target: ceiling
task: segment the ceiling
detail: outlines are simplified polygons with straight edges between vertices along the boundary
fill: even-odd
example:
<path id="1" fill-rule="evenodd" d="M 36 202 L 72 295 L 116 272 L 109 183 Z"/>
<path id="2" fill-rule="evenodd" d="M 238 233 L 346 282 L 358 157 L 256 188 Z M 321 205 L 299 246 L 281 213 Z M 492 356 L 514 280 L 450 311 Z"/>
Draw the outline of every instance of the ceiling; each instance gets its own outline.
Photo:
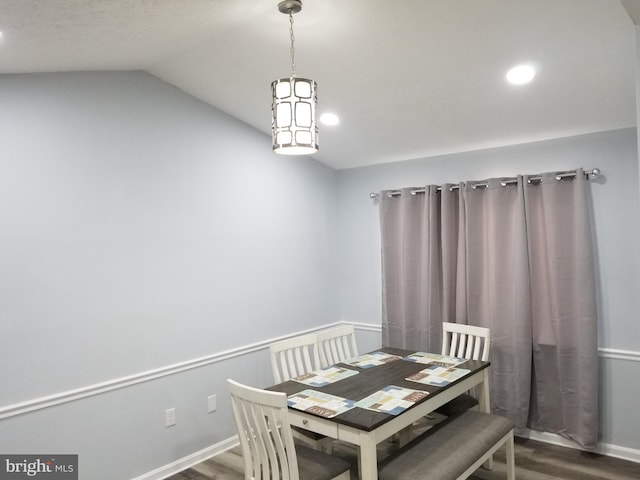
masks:
<path id="1" fill-rule="evenodd" d="M 320 126 L 320 150 L 313 158 L 336 169 L 341 169 L 635 126 L 635 26 L 620 0 L 304 0 L 304 10 L 295 16 L 296 74 L 318 82 L 318 112 L 335 112 L 342 121 L 337 127 Z M 290 75 L 288 17 L 278 12 L 276 0 L 1 0 L 0 5 L 0 73 L 55 72 L 97 70 L 144 70 L 270 135 L 270 81 Z M 535 81 L 525 86 L 512 86 L 503 79 L 508 68 L 522 62 L 537 66 Z M 631 13 L 640 0 L 622 0 Z"/>

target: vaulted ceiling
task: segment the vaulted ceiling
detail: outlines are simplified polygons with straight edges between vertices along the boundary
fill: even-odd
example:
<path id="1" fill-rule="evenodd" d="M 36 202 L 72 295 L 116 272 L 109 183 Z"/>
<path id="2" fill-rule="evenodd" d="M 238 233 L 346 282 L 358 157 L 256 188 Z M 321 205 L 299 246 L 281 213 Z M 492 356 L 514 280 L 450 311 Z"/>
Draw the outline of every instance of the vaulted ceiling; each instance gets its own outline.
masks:
<path id="1" fill-rule="evenodd" d="M 630 16 L 635 0 L 585 0 L 305 0 L 302 12 L 294 16 L 297 75 L 318 81 L 318 111 L 336 113 L 342 122 L 336 127 L 320 126 L 320 150 L 314 158 L 338 169 L 635 126 L 635 28 Z M 98 70 L 144 70 L 270 135 L 270 82 L 290 75 L 288 18 L 277 10 L 278 0 L 4 0 L 0 1 L 0 73 L 55 72 Z M 505 71 L 519 62 L 536 66 L 536 77 L 529 85 L 514 86 L 505 82 Z"/>

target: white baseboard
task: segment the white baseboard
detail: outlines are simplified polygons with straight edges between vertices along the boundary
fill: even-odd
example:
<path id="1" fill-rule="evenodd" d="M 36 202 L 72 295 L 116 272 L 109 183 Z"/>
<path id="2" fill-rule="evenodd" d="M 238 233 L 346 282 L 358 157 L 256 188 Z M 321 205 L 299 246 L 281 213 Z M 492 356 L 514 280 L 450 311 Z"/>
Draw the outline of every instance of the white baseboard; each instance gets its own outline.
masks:
<path id="1" fill-rule="evenodd" d="M 170 463 L 140 476 L 136 477 L 131 480 L 161 480 L 167 478 L 191 467 L 210 458 L 220 454 L 234 447 L 240 443 L 237 435 L 230 438 Z"/>
<path id="2" fill-rule="evenodd" d="M 224 452 L 238 445 L 239 441 L 237 435 L 216 444 L 177 460 L 169 464 L 137 477 L 131 480 L 162 480 L 167 478 L 191 467 L 201 462 Z M 640 450 L 632 449 L 599 442 L 597 449 L 593 452 L 600 454 L 634 462 L 640 463 Z M 520 437 L 565 447 L 581 450 L 578 444 L 572 441 L 555 434 L 526 430 Z"/>
<path id="3" fill-rule="evenodd" d="M 597 446 L 595 450 L 589 450 L 595 453 L 630 461 L 640 463 L 640 450 L 600 442 Z M 528 430 L 518 436 L 542 442 L 575 449 L 583 450 L 578 444 L 570 440 L 555 434 Z"/>

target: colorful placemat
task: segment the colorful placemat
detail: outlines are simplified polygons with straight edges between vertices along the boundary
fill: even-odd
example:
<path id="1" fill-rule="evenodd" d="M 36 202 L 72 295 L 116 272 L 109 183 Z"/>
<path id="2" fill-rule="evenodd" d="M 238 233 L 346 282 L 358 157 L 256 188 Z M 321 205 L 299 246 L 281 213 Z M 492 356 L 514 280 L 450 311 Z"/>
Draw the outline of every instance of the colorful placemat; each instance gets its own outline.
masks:
<path id="1" fill-rule="evenodd" d="M 357 402 L 355 406 L 363 408 L 393 415 L 397 415 L 414 405 L 414 404 L 428 395 L 428 392 L 390 385 L 376 392 Z"/>
<path id="2" fill-rule="evenodd" d="M 429 365 L 428 367 L 406 378 L 406 380 L 434 386 L 443 387 L 463 377 L 468 374 L 471 370 L 451 367 L 447 368 L 436 365 Z"/>
<path id="3" fill-rule="evenodd" d="M 288 406 L 293 408 L 326 418 L 332 418 L 342 413 L 347 411 L 355 406 L 355 401 L 309 389 L 288 396 Z"/>
<path id="4" fill-rule="evenodd" d="M 448 356 L 424 352 L 416 352 L 403 358 L 403 360 L 426 364 L 430 364 L 445 367 L 453 367 L 467 361 L 467 359 Z"/>
<path id="5" fill-rule="evenodd" d="M 358 371 L 339 367 L 330 367 L 328 368 L 314 371 L 298 376 L 292 378 L 294 381 L 315 387 L 321 387 L 341 380 L 350 377 L 359 373 Z"/>
<path id="6" fill-rule="evenodd" d="M 369 368 L 385 364 L 391 362 L 396 361 L 401 359 L 401 357 L 383 352 L 374 352 L 361 355 L 352 359 L 347 360 L 343 362 L 343 363 L 361 368 Z"/>

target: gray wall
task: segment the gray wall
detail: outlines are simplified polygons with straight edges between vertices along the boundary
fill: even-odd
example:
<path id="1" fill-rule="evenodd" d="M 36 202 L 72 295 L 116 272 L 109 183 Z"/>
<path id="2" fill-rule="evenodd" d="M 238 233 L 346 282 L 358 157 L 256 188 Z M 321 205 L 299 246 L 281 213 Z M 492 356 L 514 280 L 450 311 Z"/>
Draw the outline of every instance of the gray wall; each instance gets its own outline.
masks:
<path id="1" fill-rule="evenodd" d="M 378 212 L 368 193 L 385 188 L 579 167 L 601 167 L 605 178 L 593 184 L 601 279 L 602 348 L 630 350 L 632 360 L 619 360 L 603 350 L 605 441 L 618 446 L 638 450 L 636 410 L 638 364 L 638 176 L 635 131 L 624 131 L 336 172 L 311 160 L 271 155 L 268 137 L 143 72 L 0 76 L 0 453 L 79 453 L 81 479 L 103 480 L 161 477 L 173 467 L 213 452 L 234 435 L 224 381 L 230 377 L 261 387 L 272 382 L 265 345 L 281 336 L 317 329 L 338 321 L 357 322 L 360 349 L 367 352 L 380 344 L 380 289 Z M 176 407 L 177 426 L 164 428 L 164 410 Z M 218 412 L 206 413 L 206 396 L 217 394 Z"/>
<path id="2" fill-rule="evenodd" d="M 339 212 L 338 216 L 341 314 L 343 321 L 364 322 L 381 319 L 380 246 L 377 203 L 369 198 L 369 193 L 392 188 L 433 184 L 572 169 L 578 167 L 602 169 L 603 177 L 591 181 L 596 239 L 598 252 L 601 366 L 603 377 L 602 393 L 603 443 L 636 450 L 635 454 L 640 462 L 640 438 L 640 417 L 634 414 L 640 393 L 639 383 L 629 380 L 640 376 L 640 254 L 640 209 L 638 179 L 638 161 L 635 128 L 520 145 L 341 171 L 338 178 Z M 622 360 L 617 350 L 625 351 Z"/>
<path id="3" fill-rule="evenodd" d="M 101 383 L 134 376 L 201 358 L 297 332 L 321 327 L 337 320 L 336 225 L 337 173 L 309 158 L 289 158 L 271 154 L 270 138 L 144 72 L 0 75 L 0 419 L 0 453 L 80 453 L 81 478 L 110 480 L 134 477 L 236 434 L 226 404 L 225 378 L 233 376 L 261 386 L 271 382 L 271 371 L 264 350 L 186 371 L 17 416 L 16 405 L 76 389 L 97 389 Z M 164 428 L 164 409 L 177 408 L 177 426 Z M 215 414 L 206 414 L 206 396 L 217 393 L 219 408 Z"/>

